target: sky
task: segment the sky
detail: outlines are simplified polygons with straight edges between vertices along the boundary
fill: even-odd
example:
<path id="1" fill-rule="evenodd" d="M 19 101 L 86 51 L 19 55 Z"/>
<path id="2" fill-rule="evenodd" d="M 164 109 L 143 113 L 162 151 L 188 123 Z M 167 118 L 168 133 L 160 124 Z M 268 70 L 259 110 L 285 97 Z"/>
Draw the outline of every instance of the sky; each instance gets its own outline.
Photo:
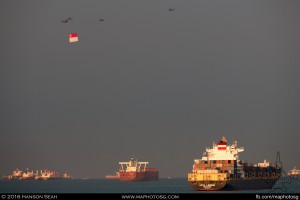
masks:
<path id="1" fill-rule="evenodd" d="M 240 154 L 240 159 L 255 163 L 265 160 L 276 161 L 276 152 L 280 151 L 285 172 L 295 166 L 300 167 L 299 153 L 300 125 L 300 1 L 241 1 L 237 0 L 221 1 L 185 1 L 173 0 L 157 1 L 122 0 L 90 1 L 30 1 L 0 1 L 0 175 L 9 174 L 16 168 L 25 169 L 50 169 L 62 172 L 66 171 L 76 178 L 103 178 L 108 174 L 114 174 L 119 168 L 119 161 L 128 161 L 134 155 L 141 161 L 149 161 L 149 167 L 158 167 L 161 177 L 186 177 L 191 170 L 195 158 L 201 158 L 203 151 L 225 135 L 230 144 L 235 140 L 246 150 Z M 79 43 L 68 43 L 68 33 L 78 33 Z M 67 23 L 61 23 L 68 17 L 74 17 Z M 168 8 L 176 8 L 172 13 Z"/>

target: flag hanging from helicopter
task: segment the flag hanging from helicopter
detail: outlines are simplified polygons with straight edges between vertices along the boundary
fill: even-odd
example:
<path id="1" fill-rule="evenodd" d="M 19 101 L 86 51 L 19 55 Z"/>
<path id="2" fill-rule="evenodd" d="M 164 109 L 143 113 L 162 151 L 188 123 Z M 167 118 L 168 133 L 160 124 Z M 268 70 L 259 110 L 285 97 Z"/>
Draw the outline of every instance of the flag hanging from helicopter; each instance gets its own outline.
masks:
<path id="1" fill-rule="evenodd" d="M 70 44 L 72 42 L 78 42 L 78 34 L 76 33 L 70 33 L 69 36 L 69 40 Z"/>

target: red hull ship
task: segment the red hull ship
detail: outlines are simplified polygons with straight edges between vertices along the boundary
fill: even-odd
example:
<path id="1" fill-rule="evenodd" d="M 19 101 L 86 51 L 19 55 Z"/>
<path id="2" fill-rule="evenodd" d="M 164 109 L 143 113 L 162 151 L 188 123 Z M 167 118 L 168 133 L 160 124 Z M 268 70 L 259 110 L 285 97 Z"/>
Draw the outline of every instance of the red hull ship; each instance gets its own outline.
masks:
<path id="1" fill-rule="evenodd" d="M 157 168 L 148 168 L 146 167 L 149 162 L 138 162 L 136 158 L 133 157 L 129 162 L 119 162 L 119 163 L 121 167 L 119 171 L 119 177 L 120 181 L 141 181 L 158 180 L 159 178 L 159 172 Z"/>

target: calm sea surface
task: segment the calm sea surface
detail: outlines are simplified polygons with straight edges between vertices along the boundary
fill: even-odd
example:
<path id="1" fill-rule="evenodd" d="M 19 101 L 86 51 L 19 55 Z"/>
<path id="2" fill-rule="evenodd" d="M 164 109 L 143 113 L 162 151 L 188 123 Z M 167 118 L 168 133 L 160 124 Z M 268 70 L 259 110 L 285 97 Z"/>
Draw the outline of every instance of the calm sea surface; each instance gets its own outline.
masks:
<path id="1" fill-rule="evenodd" d="M 176 178 L 174 179 L 161 179 L 157 181 L 137 182 L 121 182 L 118 180 L 94 179 L 82 180 L 83 179 L 63 180 L 33 181 L 20 181 L 16 180 L 14 181 L 0 180 L 0 192 L 3 193 L 200 193 L 193 190 L 188 184 L 186 178 Z M 300 182 L 299 178 L 295 179 L 287 178 L 278 181 L 272 190 L 266 190 L 230 191 L 236 193 L 300 193 Z"/>

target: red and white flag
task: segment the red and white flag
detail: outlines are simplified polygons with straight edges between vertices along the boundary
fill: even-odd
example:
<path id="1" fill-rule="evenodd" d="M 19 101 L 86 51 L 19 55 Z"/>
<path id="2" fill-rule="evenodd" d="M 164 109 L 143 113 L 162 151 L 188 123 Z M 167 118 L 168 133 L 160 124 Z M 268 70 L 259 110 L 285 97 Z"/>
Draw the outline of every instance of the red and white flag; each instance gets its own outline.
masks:
<path id="1" fill-rule="evenodd" d="M 78 42 L 78 34 L 76 33 L 70 33 L 69 36 L 69 42 Z"/>

